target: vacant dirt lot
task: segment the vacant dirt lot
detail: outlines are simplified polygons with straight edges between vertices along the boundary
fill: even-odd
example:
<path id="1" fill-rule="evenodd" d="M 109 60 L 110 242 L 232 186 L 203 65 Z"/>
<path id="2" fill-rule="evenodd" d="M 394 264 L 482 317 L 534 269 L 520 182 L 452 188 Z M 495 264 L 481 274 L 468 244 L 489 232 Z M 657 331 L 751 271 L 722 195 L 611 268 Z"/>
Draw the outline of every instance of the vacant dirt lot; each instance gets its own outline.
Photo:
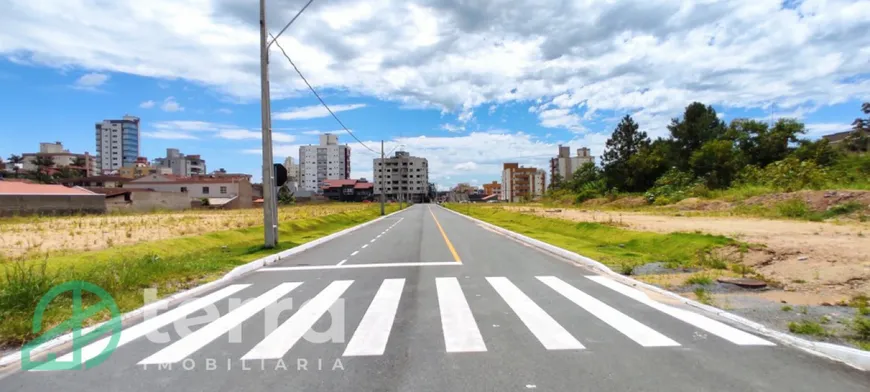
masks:
<path id="1" fill-rule="evenodd" d="M 745 242 L 764 245 L 748 255 L 744 262 L 763 275 L 782 284 L 785 289 L 761 294 L 769 300 L 814 304 L 847 300 L 853 295 L 870 293 L 870 223 L 855 222 L 847 224 L 725 217 L 694 217 L 664 216 L 638 213 L 568 209 L 554 209 L 531 207 L 507 207 L 538 215 L 576 221 L 596 222 L 620 226 L 627 229 L 665 233 L 678 232 L 699 232 L 723 235 Z"/>
<path id="2" fill-rule="evenodd" d="M 102 249 L 112 246 L 201 234 L 218 231 L 259 226 L 263 225 L 263 213 L 261 209 L 217 211 L 206 210 L 128 215 L 85 216 L 75 217 L 43 217 L 0 219 L 0 259 L 29 258 L 51 253 L 73 250 L 83 251 Z M 368 205 L 356 203 L 283 207 L 279 209 L 279 221 L 322 216 L 345 211 L 364 209 Z"/>

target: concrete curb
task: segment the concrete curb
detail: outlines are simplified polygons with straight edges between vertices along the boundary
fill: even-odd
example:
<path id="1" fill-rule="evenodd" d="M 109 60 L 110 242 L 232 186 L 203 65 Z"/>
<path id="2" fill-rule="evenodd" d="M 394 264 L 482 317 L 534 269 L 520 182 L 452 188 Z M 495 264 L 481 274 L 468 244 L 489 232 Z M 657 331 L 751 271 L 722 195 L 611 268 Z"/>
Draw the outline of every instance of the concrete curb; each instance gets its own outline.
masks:
<path id="1" fill-rule="evenodd" d="M 150 310 L 155 309 L 165 309 L 180 302 L 239 278 L 267 265 L 272 264 L 280 260 L 303 252 L 334 239 L 368 226 L 406 210 L 403 209 L 320 238 L 281 252 L 261 258 L 235 268 L 217 280 L 198 286 L 186 291 L 179 292 L 126 313 L 121 316 L 122 324 L 130 320 L 140 317 Z M 50 340 L 35 348 L 31 352 L 32 357 L 49 351 L 71 341 L 73 333 L 69 333 Z M 19 362 L 21 358 L 20 349 L 0 358 L 0 369 Z M 84 335 L 106 323 L 104 322 L 89 327 L 83 328 L 80 333 Z"/>
<path id="2" fill-rule="evenodd" d="M 446 208 L 442 207 L 443 209 L 463 217 L 511 238 L 586 267 L 600 273 L 626 285 L 645 289 L 678 301 L 684 304 L 718 316 L 738 325 L 774 339 L 788 346 L 794 347 L 815 355 L 846 364 L 859 370 L 870 371 L 870 352 L 828 343 L 811 341 L 771 329 L 761 324 L 717 308 L 697 302 L 653 285 L 633 279 L 615 272 L 600 262 L 556 246 L 523 235 Z"/>

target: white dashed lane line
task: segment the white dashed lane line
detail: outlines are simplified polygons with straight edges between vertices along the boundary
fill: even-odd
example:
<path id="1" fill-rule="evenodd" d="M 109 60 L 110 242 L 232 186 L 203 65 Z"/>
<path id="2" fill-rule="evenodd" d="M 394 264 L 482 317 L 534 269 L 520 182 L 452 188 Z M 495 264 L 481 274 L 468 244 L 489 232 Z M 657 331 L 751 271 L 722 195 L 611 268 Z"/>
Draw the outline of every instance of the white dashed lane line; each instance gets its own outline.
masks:
<path id="1" fill-rule="evenodd" d="M 376 242 L 376 240 L 380 238 L 404 219 L 405 218 L 401 218 L 395 222 L 381 233 L 367 243 L 361 246 L 360 250 L 357 250 L 351 253 L 349 257 L 355 256 L 359 253 L 361 249 L 365 249 L 372 243 Z M 349 259 L 345 259 L 340 262 L 336 265 L 342 265 L 346 263 Z"/>

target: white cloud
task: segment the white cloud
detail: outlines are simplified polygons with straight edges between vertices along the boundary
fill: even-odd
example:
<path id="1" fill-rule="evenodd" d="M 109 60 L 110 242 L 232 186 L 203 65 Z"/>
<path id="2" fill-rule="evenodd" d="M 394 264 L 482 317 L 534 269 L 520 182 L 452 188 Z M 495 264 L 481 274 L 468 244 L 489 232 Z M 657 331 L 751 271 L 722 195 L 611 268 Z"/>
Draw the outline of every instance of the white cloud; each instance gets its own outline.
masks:
<path id="1" fill-rule="evenodd" d="M 187 133 L 168 131 L 159 130 L 155 131 L 151 131 L 143 132 L 141 136 L 148 138 L 155 139 L 178 140 L 194 140 L 199 138 L 193 135 Z"/>
<path id="2" fill-rule="evenodd" d="M 581 125 L 581 120 L 579 116 L 571 112 L 570 109 L 545 109 L 538 111 L 538 118 L 539 116 L 541 126 L 549 128 L 563 128 L 578 131 L 582 131 L 586 129 Z"/>
<path id="3" fill-rule="evenodd" d="M 465 171 L 472 171 L 478 168 L 478 166 L 475 162 L 469 161 L 468 162 L 460 163 L 452 167 L 456 170 Z"/>
<path id="4" fill-rule="evenodd" d="M 747 109 L 764 107 L 773 102 L 786 111 L 832 104 L 867 96 L 870 84 L 865 72 L 870 53 L 870 2 L 859 0 L 806 0 L 785 9 L 780 0 L 731 1 L 629 0 L 614 2 L 573 1 L 544 4 L 537 0 L 483 0 L 472 2 L 437 0 L 345 0 L 313 4 L 293 25 L 294 34 L 282 36 L 281 42 L 313 84 L 320 88 L 395 101 L 404 107 L 432 107 L 458 114 L 461 122 L 472 121 L 475 108 L 514 102 L 535 102 L 573 111 L 583 104 L 589 117 L 599 112 L 637 113 L 652 122 L 641 124 L 655 133 L 692 100 L 732 108 Z M 257 18 L 248 0 L 116 0 L 93 7 L 93 1 L 50 2 L 13 0 L 0 16 L 0 55 L 20 64 L 119 72 L 169 80 L 186 80 L 241 100 L 259 99 L 259 83 Z M 286 61 L 276 55 L 271 68 L 273 99 L 288 97 L 307 89 Z M 278 26 L 293 16 L 299 5 L 288 0 L 272 0 L 270 26 Z M 552 113 L 539 120 L 556 127 L 578 127 L 590 119 Z M 126 23 L 105 24 L 105 20 L 122 20 Z"/>
<path id="5" fill-rule="evenodd" d="M 329 112 L 323 105 L 314 105 L 290 109 L 284 112 L 279 112 L 273 113 L 273 119 L 280 120 L 295 120 L 319 118 L 330 116 Z M 346 105 L 335 105 L 329 106 L 333 113 L 338 113 L 344 111 L 353 110 L 366 107 L 366 104 L 348 104 Z"/>
<path id="6" fill-rule="evenodd" d="M 441 129 L 448 131 L 448 132 L 457 133 L 465 131 L 465 126 L 463 125 L 457 125 L 446 123 L 441 125 Z"/>
<path id="7" fill-rule="evenodd" d="M 153 108 L 155 105 L 155 101 L 151 100 L 150 100 L 142 102 L 139 106 L 140 108 L 147 109 Z"/>
<path id="8" fill-rule="evenodd" d="M 78 78 L 74 83 L 72 87 L 76 89 L 82 90 L 93 91 L 97 91 L 99 87 L 106 83 L 110 79 L 109 75 L 101 73 L 88 73 Z"/>
<path id="9" fill-rule="evenodd" d="M 174 112 L 183 111 L 184 109 L 175 99 L 173 96 L 168 96 L 161 105 L 161 109 L 166 112 Z"/>
<path id="10" fill-rule="evenodd" d="M 807 132 L 803 137 L 811 139 L 817 139 L 825 135 L 852 130 L 852 125 L 849 123 L 810 123 L 805 125 Z"/>
<path id="11" fill-rule="evenodd" d="M 217 132 L 216 136 L 221 138 L 233 140 L 255 139 L 260 140 L 262 139 L 262 135 L 260 131 L 256 131 L 240 129 L 228 129 Z M 295 141 L 295 137 L 284 133 L 273 132 L 272 135 L 273 142 L 290 143 Z"/>
<path id="12" fill-rule="evenodd" d="M 218 113 L 225 114 L 231 114 L 234 112 L 230 109 L 226 108 L 221 108 L 217 110 Z"/>

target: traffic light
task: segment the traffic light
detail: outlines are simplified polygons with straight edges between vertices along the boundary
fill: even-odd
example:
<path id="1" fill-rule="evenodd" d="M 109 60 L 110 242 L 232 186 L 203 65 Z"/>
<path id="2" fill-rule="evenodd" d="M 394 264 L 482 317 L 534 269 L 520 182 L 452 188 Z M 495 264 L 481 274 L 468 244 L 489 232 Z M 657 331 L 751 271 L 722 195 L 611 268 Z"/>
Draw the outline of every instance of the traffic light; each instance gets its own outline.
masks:
<path id="1" fill-rule="evenodd" d="M 282 164 L 276 163 L 274 164 L 275 180 L 275 188 L 280 187 L 285 184 L 288 178 L 288 174 L 286 168 Z"/>

